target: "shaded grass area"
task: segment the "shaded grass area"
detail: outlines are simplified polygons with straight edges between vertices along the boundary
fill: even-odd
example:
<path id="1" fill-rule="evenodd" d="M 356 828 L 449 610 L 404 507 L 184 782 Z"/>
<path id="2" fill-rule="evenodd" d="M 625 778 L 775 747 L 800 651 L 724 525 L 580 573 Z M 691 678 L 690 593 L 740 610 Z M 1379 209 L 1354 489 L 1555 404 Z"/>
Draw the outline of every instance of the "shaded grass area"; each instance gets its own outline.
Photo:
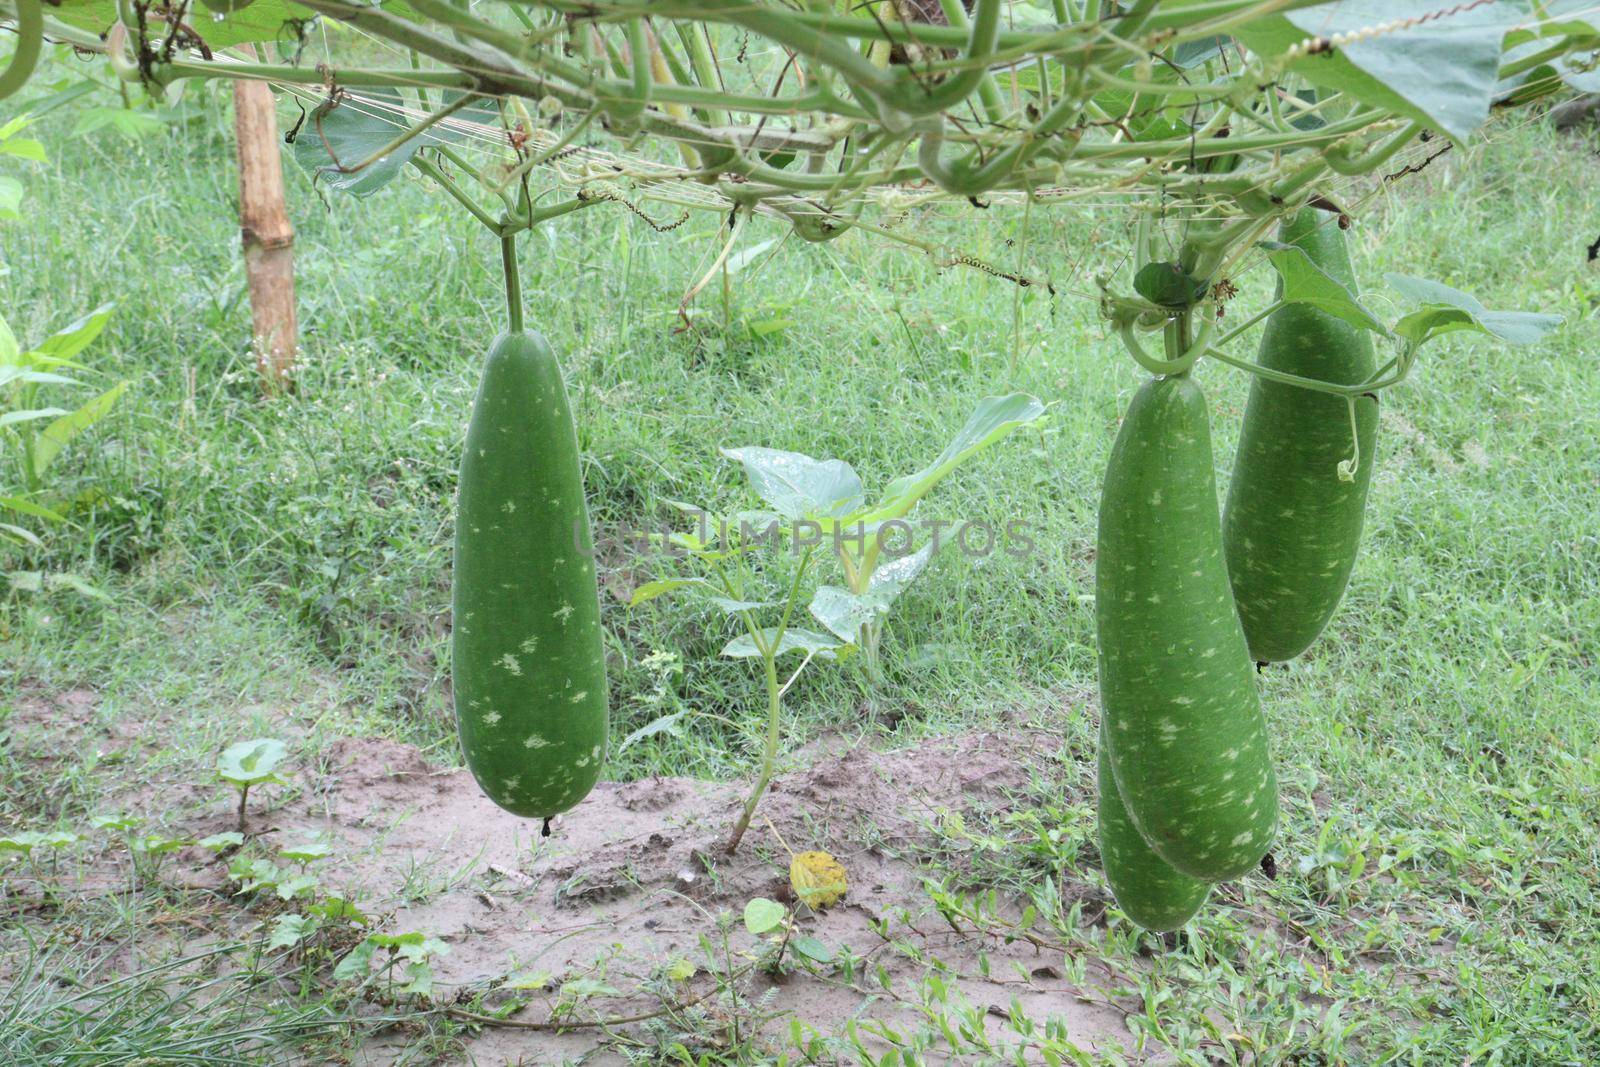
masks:
<path id="1" fill-rule="evenodd" d="M 1367 537 L 1347 601 L 1305 660 L 1261 679 L 1285 793 L 1279 880 L 1247 879 L 1143 977 L 1148 1041 L 1200 1061 L 1591 1063 L 1599 1055 L 1596 904 L 1600 811 L 1600 372 L 1594 360 L 1600 280 L 1572 226 L 1592 209 L 1592 154 L 1535 129 L 1500 133 L 1488 147 L 1452 155 L 1374 205 L 1355 229 L 1355 262 L 1376 307 L 1392 307 L 1380 277 L 1391 270 L 1439 279 L 1499 307 L 1561 311 L 1569 326 L 1533 350 L 1454 338 L 1429 351 L 1415 379 L 1387 394 Z M 104 300 L 118 301 L 112 327 L 86 356 L 105 376 L 134 382 L 117 414 L 63 462 L 62 497 L 99 490 L 44 553 L 10 553 L 3 568 L 71 568 L 108 590 L 113 602 L 14 595 L 7 607 L 0 721 L 37 695 L 93 688 L 98 724 L 151 720 L 136 766 L 92 752 L 42 765 L 10 744 L 0 751 L 0 827 L 78 825 L 133 773 L 160 781 L 202 775 L 222 745 L 293 721 L 307 757 L 338 734 L 390 735 L 455 763 L 447 674 L 450 494 L 477 366 L 503 316 L 494 247 L 478 226 L 412 181 L 365 202 L 321 199 L 291 170 L 305 358 L 293 402 L 261 402 L 249 366 L 226 126 L 214 115 L 141 142 L 70 140 L 64 115 L 40 124 L 54 161 L 33 183 L 34 218 L 0 232 L 0 300 L 17 335 L 36 338 Z M 715 254 L 720 220 L 706 215 L 661 235 L 624 210 L 596 207 L 523 242 L 528 316 L 565 356 L 595 518 L 602 528 L 667 521 L 672 499 L 731 509 L 747 503 L 739 473 L 716 449 L 753 443 L 851 460 L 873 489 L 927 461 L 981 396 L 1023 388 L 1057 404 L 1048 427 L 1019 434 L 942 485 L 923 507 L 940 519 L 1026 520 L 1038 547 L 1026 557 L 944 555 L 896 608 L 877 688 L 848 667 L 810 672 L 789 697 L 787 748 L 827 730 L 894 741 L 986 725 L 1015 708 L 1062 731 L 1070 751 L 1092 753 L 1093 723 L 1058 714 L 1056 692 L 1093 686 L 1092 554 L 1099 476 L 1121 408 L 1140 378 L 1082 298 L 1124 242 L 1103 217 L 1065 211 L 926 220 L 971 254 L 1052 278 L 1058 297 L 850 238 L 822 247 L 790 241 L 697 304 L 697 331 L 679 331 L 678 299 Z M 752 723 L 762 708 L 753 672 L 715 656 L 731 634 L 722 619 L 667 600 L 630 612 L 618 599 L 676 563 L 616 550 L 603 573 L 616 736 L 682 706 Z M 1029 797 L 1047 817 L 948 830 L 949 850 L 928 856 L 934 877 L 1028 893 L 1064 874 L 1093 880 L 1092 814 Z M 712 721 L 631 747 L 610 773 L 738 776 L 753 754 L 739 733 Z M 1215 365 L 1199 372 L 1213 401 L 1219 475 L 1225 478 L 1246 382 Z M 1119 923 L 1108 932 L 1069 918 L 1059 932 L 1074 949 L 1131 961 L 1155 947 Z M 1240 315 L 1263 301 L 1270 281 L 1259 268 L 1241 279 Z M 754 224 L 747 243 L 782 237 Z"/>

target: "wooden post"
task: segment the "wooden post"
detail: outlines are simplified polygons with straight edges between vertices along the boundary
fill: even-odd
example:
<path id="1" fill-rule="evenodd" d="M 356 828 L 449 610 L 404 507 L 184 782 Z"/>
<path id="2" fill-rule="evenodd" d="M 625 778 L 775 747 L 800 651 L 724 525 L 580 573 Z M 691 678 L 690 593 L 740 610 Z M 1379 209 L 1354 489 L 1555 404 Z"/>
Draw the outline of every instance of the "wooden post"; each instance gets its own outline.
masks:
<path id="1" fill-rule="evenodd" d="M 240 80 L 234 86 L 236 128 L 239 171 L 241 237 L 252 312 L 254 351 L 265 391 L 275 394 L 291 390 L 298 340 L 293 267 L 293 230 L 287 214 L 272 90 L 265 82 Z"/>

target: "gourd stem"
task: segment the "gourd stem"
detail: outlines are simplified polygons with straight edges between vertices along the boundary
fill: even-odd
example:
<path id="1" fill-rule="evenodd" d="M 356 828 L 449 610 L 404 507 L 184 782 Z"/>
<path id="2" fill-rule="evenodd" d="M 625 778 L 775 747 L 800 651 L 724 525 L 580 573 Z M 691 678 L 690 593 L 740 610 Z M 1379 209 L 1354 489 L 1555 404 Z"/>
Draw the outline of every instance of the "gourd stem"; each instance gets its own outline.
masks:
<path id="1" fill-rule="evenodd" d="M 1134 331 L 1134 324 L 1130 321 L 1118 325 L 1118 332 L 1129 352 L 1140 365 L 1152 374 L 1168 376 L 1176 376 L 1186 373 L 1207 349 L 1215 320 L 1208 316 L 1201 328 L 1199 335 L 1192 343 L 1188 341 L 1186 326 L 1173 325 L 1181 321 L 1177 317 L 1167 324 L 1174 348 L 1179 354 L 1169 359 L 1159 359 L 1150 355 L 1139 341 Z"/>
<path id="2" fill-rule="evenodd" d="M 23 87 L 37 65 L 41 53 L 43 40 L 43 16 L 41 0 L 18 0 L 14 3 L 18 43 L 4 72 L 0 74 L 0 99 L 5 99 Z"/>
<path id="3" fill-rule="evenodd" d="M 781 691 L 776 672 L 776 649 L 763 657 L 769 701 L 767 730 L 760 773 L 725 848 L 726 854 L 734 854 L 771 779 L 779 738 L 781 699 Z"/>
<path id="4" fill-rule="evenodd" d="M 502 261 L 508 310 L 508 328 L 510 333 L 520 333 L 523 329 L 523 316 L 521 286 L 516 258 L 515 237 L 513 233 L 504 233 L 501 238 Z"/>

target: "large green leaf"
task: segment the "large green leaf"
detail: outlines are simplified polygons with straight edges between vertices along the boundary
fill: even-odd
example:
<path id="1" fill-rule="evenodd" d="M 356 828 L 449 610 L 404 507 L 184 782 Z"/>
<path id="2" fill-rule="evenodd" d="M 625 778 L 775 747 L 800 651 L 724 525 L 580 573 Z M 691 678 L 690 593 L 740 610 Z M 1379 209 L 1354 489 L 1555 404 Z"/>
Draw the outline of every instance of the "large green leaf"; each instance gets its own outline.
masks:
<path id="1" fill-rule="evenodd" d="M 1297 245 L 1270 240 L 1259 243 L 1282 280 L 1282 300 L 1293 303 L 1308 303 L 1357 327 L 1387 335 L 1387 326 L 1360 303 L 1345 285 L 1332 277 L 1311 260 L 1305 249 Z"/>
<path id="2" fill-rule="evenodd" d="M 1030 394 L 1015 393 L 983 399 L 966 422 L 933 463 L 917 472 L 894 480 L 886 489 L 883 500 L 863 519 L 868 522 L 880 522 L 903 516 L 929 491 L 954 469 L 974 455 L 1004 438 L 1017 428 L 1037 421 L 1048 411 L 1047 406 Z"/>
<path id="3" fill-rule="evenodd" d="M 1475 297 L 1438 282 L 1390 272 L 1385 278 L 1401 295 L 1421 305 L 1420 309 L 1403 316 L 1395 325 L 1393 332 L 1418 344 L 1444 334 L 1465 330 L 1488 334 L 1511 344 L 1531 344 L 1564 321 L 1560 315 L 1526 312 L 1489 311 Z"/>
<path id="4" fill-rule="evenodd" d="M 298 38 L 295 26 L 316 17 L 312 9 L 284 0 L 255 0 L 245 8 L 225 15 L 215 13 L 197 3 L 192 5 L 186 22 L 190 29 L 213 50 L 248 42 L 295 42 Z M 60 0 L 59 6 L 50 7 L 49 15 L 67 24 L 99 34 L 104 33 L 116 20 L 116 0 Z M 152 19 L 152 27 L 160 25 Z"/>
<path id="5" fill-rule="evenodd" d="M 237 742 L 231 745 L 217 758 L 217 777 L 237 786 L 249 786 L 267 783 L 281 784 L 283 780 L 275 771 L 287 756 L 287 748 L 283 742 L 274 738 L 264 738 Z"/>
<path id="6" fill-rule="evenodd" d="M 824 585 L 817 589 L 809 606 L 810 613 L 831 632 L 845 642 L 856 642 L 862 627 L 880 622 L 888 613 L 893 598 L 879 593 L 869 592 L 860 596 L 840 586 Z"/>
<path id="7" fill-rule="evenodd" d="M 808 630 L 790 627 L 784 630 L 776 648 L 775 657 L 780 657 L 788 652 L 797 651 L 815 655 L 818 659 L 832 659 L 841 645 L 825 636 Z M 722 655 L 732 658 L 755 658 L 761 655 L 752 637 L 748 633 L 729 642 L 722 651 Z M 778 628 L 768 628 L 762 631 L 762 641 L 770 646 L 777 636 Z"/>
<path id="8" fill-rule="evenodd" d="M 785 518 L 795 520 L 817 517 L 838 518 L 852 513 L 864 503 L 864 491 L 860 477 L 849 464 L 839 460 L 819 461 L 803 454 L 759 447 L 721 449 L 724 456 L 742 463 L 753 491 Z"/>
<path id="9" fill-rule="evenodd" d="M 1526 2 L 1508 0 L 1477 6 L 1444 7 L 1434 0 L 1341 0 L 1246 22 L 1235 31 L 1260 56 L 1275 57 L 1309 38 L 1355 35 L 1409 19 L 1430 16 L 1427 22 L 1362 37 L 1315 54 L 1300 56 L 1288 68 L 1318 86 L 1344 91 L 1357 101 L 1407 116 L 1461 141 L 1486 120 L 1496 87 L 1505 35 L 1530 13 Z"/>
<path id="10" fill-rule="evenodd" d="M 883 563 L 875 569 L 869 580 L 868 591 L 886 597 L 891 601 L 899 596 L 925 569 L 935 550 L 949 542 L 941 542 L 934 538 L 917 551 Z"/>
<path id="11" fill-rule="evenodd" d="M 294 140 L 294 158 L 320 183 L 362 198 L 373 193 L 394 179 L 424 143 L 416 137 L 377 157 L 405 128 L 407 104 L 397 89 L 364 89 L 360 98 L 345 97 L 334 103 L 324 102 L 310 113 Z M 340 170 L 360 166 L 356 171 Z"/>

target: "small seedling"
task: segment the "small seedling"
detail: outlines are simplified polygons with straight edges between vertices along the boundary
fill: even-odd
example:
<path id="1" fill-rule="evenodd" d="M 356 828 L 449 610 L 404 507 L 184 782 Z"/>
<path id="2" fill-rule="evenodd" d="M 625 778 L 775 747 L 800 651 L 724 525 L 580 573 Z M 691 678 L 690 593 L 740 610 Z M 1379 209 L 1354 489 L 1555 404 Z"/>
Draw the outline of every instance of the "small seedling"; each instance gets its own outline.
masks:
<path id="1" fill-rule="evenodd" d="M 238 742 L 230 746 L 218 757 L 217 766 L 218 778 L 234 786 L 239 791 L 238 816 L 238 831 L 242 834 L 246 829 L 247 801 L 249 790 L 254 786 L 271 784 L 286 785 L 286 781 L 275 770 L 287 755 L 286 745 L 276 739 L 257 739 Z"/>

